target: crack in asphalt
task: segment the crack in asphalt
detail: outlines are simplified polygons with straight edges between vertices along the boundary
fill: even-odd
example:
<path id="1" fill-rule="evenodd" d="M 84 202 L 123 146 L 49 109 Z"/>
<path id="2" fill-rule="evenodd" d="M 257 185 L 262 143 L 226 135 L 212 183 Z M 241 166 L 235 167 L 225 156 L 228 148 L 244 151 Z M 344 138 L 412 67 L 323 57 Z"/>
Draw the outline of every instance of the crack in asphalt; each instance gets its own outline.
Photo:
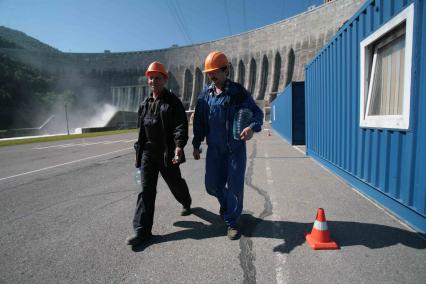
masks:
<path id="1" fill-rule="evenodd" d="M 257 153 L 257 147 L 256 140 L 253 140 L 253 150 L 249 158 L 249 165 L 246 173 L 245 184 L 256 192 L 263 197 L 264 201 L 264 206 L 263 210 L 260 214 L 258 220 L 260 220 L 249 224 L 244 224 L 242 237 L 240 239 L 240 252 L 239 257 L 240 261 L 240 265 L 243 270 L 244 275 L 243 284 L 256 283 L 256 268 L 254 264 L 255 258 L 255 253 L 253 249 L 253 242 L 250 237 L 259 223 L 262 222 L 261 219 L 265 218 L 268 216 L 272 215 L 272 203 L 267 191 L 263 190 L 252 183 L 252 177 L 254 173 L 254 159 Z"/>
<path id="2" fill-rule="evenodd" d="M 240 240 L 240 256 L 239 254 L 240 261 L 240 265 L 243 269 L 244 275 L 243 283 L 246 284 L 256 283 L 256 268 L 254 264 L 255 259 L 256 257 L 254 252 L 253 251 L 253 243 L 251 239 L 246 237 L 242 236 Z"/>
<path id="3" fill-rule="evenodd" d="M 95 212 L 96 211 L 97 211 L 105 208 L 109 206 L 117 203 L 121 201 L 126 199 L 131 196 L 134 195 L 133 193 L 131 194 L 126 196 L 122 198 L 120 198 L 105 204 L 103 206 L 96 208 Z"/>

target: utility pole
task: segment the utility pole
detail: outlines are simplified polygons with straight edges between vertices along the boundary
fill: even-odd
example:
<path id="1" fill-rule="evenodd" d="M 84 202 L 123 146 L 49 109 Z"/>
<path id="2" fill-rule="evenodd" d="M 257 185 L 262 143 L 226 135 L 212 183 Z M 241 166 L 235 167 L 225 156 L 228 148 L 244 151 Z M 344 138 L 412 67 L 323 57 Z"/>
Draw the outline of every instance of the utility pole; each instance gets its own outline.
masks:
<path id="1" fill-rule="evenodd" d="M 67 134 L 70 135 L 69 130 L 68 118 L 67 109 L 67 104 L 64 105 L 65 109 L 66 120 L 67 130 Z"/>

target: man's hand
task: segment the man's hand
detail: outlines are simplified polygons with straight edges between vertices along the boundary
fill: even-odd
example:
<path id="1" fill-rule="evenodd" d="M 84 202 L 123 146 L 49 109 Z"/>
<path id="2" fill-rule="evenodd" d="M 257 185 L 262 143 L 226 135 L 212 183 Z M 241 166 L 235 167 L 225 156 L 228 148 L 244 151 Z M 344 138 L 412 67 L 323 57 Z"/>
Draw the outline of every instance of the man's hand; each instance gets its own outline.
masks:
<path id="1" fill-rule="evenodd" d="M 201 152 L 199 148 L 194 148 L 193 152 L 193 156 L 195 160 L 199 160 L 200 158 L 200 154 Z"/>
<path id="2" fill-rule="evenodd" d="M 175 156 L 172 160 L 173 165 L 174 164 L 177 164 L 182 160 L 184 152 L 183 153 L 183 148 L 177 147 L 175 149 Z"/>
<path id="3" fill-rule="evenodd" d="M 249 127 L 245 127 L 247 128 L 244 128 L 240 135 L 240 138 L 245 141 L 246 141 L 250 140 L 253 136 L 253 130 Z"/>

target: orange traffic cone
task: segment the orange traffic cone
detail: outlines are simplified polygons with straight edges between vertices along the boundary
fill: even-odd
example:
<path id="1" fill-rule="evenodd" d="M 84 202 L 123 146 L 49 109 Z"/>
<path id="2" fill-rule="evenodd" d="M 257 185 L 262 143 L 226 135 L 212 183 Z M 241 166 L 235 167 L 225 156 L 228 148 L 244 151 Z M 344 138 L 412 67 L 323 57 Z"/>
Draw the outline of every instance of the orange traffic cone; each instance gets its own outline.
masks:
<path id="1" fill-rule="evenodd" d="M 333 241 L 331 239 L 326 220 L 324 210 L 323 208 L 319 208 L 317 212 L 316 219 L 314 224 L 311 233 L 306 235 L 305 237 L 309 245 L 315 250 L 339 249 L 338 245 Z"/>

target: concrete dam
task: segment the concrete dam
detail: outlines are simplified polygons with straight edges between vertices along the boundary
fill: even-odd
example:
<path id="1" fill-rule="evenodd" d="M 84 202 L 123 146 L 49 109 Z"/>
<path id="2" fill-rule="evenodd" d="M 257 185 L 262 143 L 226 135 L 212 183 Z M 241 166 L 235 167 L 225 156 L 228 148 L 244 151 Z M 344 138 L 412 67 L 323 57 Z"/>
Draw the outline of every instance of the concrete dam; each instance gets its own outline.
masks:
<path id="1" fill-rule="evenodd" d="M 304 67 L 346 21 L 357 11 L 364 1 L 360 0 L 334 0 L 290 18 L 255 30 L 200 44 L 145 51 L 89 53 L 45 52 L 32 51 L 23 49 L 1 48 L 0 52 L 45 72 L 61 77 L 64 82 L 71 81 L 85 84 L 90 78 L 90 89 L 100 93 L 103 100 L 115 106 L 120 110 L 134 112 L 142 100 L 148 95 L 149 91 L 144 73 L 149 64 L 156 60 L 161 61 L 169 71 L 168 88 L 179 96 L 187 110 L 194 110 L 197 96 L 209 79 L 202 73 L 205 56 L 213 50 L 224 51 L 231 63 L 230 78 L 244 85 L 252 94 L 255 100 L 262 106 L 267 106 L 284 87 L 291 82 L 304 80 Z"/>

